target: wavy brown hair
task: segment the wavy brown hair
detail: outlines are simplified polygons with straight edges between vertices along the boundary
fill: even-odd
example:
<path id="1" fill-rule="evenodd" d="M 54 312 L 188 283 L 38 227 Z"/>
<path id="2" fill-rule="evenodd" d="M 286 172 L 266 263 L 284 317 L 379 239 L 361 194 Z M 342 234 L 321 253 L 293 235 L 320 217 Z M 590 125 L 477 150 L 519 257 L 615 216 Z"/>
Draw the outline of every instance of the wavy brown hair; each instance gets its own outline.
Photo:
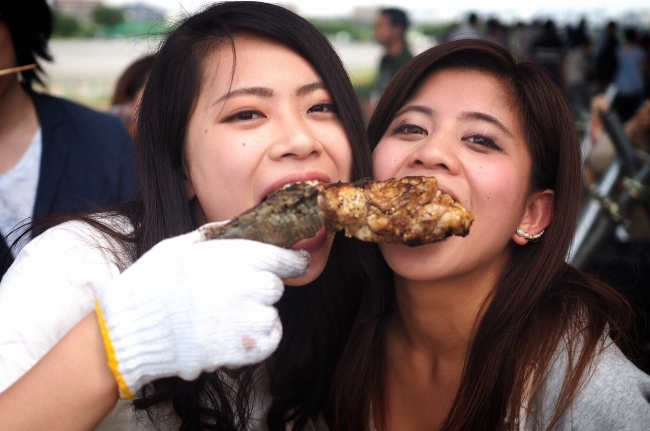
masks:
<path id="1" fill-rule="evenodd" d="M 396 75 L 381 98 L 368 127 L 370 143 L 376 146 L 396 113 L 430 75 L 441 70 L 473 70 L 496 77 L 517 115 L 532 159 L 529 191 L 554 190 L 553 218 L 544 235 L 537 243 L 521 247 L 511 243 L 511 259 L 483 307 L 483 315 L 475 328 L 458 391 L 452 407 L 440 430 L 458 430 L 487 431 L 515 429 L 520 410 L 532 407 L 525 400 L 534 400 L 557 351 L 565 343 L 572 360 L 561 389 L 557 408 L 547 428 L 552 429 L 575 398 L 582 379 L 608 328 L 614 340 L 620 339 L 630 323 L 631 308 L 619 292 L 565 263 L 565 257 L 571 244 L 581 200 L 581 176 L 579 143 L 571 112 L 564 95 L 541 67 L 532 61 L 515 59 L 509 51 L 490 42 L 481 40 L 461 40 L 438 45 L 417 56 Z M 333 430 L 368 430 L 371 411 L 384 412 L 384 330 L 387 318 L 395 309 L 394 287 L 389 283 L 376 286 L 364 300 L 358 322 L 338 371 L 333 397 L 335 404 L 332 425 Z M 381 419 L 375 426 L 382 430 Z"/>

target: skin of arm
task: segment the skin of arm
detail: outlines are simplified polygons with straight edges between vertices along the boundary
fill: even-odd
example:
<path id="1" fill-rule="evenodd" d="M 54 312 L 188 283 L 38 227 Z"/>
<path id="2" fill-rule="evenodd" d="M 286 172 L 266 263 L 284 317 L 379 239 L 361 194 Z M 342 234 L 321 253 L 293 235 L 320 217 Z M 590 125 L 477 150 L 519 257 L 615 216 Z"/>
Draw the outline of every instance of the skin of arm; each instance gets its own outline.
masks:
<path id="1" fill-rule="evenodd" d="M 97 317 L 94 312 L 88 315 L 78 324 L 31 369 L 4 392 L 0 393 L 0 422 L 4 431 L 55 430 L 73 431 L 94 429 L 114 407 L 118 399 L 118 390 L 116 382 L 107 364 L 107 359 Z"/>

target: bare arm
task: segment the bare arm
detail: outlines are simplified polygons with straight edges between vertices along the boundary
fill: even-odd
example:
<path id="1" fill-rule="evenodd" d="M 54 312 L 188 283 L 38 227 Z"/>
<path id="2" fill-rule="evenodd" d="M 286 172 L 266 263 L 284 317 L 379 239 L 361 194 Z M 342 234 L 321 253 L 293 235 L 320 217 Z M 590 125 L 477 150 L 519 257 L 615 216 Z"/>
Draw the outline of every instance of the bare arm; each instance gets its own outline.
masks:
<path id="1" fill-rule="evenodd" d="M 4 392 L 0 393 L 0 422 L 4 431 L 55 430 L 87 430 L 94 429 L 112 409 L 118 400 L 118 391 L 116 381 L 108 367 L 102 338 L 96 316 L 94 312 L 84 318 L 31 369 Z"/>

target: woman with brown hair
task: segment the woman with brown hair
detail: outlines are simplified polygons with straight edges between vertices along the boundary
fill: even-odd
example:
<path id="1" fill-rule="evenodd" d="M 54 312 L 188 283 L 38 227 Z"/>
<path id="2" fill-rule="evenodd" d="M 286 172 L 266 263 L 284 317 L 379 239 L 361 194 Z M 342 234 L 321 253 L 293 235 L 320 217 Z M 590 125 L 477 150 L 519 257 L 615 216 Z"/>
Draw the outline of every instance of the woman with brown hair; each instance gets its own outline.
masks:
<path id="1" fill-rule="evenodd" d="M 622 340 L 632 310 L 618 292 L 564 262 L 575 230 L 581 191 L 580 148 L 570 109 L 561 91 L 539 66 L 529 61 L 516 61 L 508 51 L 485 40 L 464 40 L 437 45 L 415 58 L 398 73 L 383 95 L 369 125 L 376 179 L 416 175 L 437 177 L 440 189 L 462 203 L 475 217 L 468 236 L 413 248 L 380 243 L 389 282 L 367 294 L 337 377 L 334 430 L 563 430 L 588 429 L 645 430 L 650 428 L 650 379 L 625 357 L 614 342 Z"/>

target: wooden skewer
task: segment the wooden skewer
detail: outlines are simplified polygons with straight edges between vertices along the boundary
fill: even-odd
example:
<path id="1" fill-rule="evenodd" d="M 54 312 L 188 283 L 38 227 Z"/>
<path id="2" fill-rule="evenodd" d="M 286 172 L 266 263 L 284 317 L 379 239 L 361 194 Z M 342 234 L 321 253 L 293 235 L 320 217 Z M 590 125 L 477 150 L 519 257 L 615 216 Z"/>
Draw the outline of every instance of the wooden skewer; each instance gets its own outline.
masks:
<path id="1" fill-rule="evenodd" d="M 37 66 L 36 65 L 35 63 L 27 65 L 21 66 L 5 69 L 0 70 L 0 76 L 19 72 L 27 70 L 33 69 Z"/>

